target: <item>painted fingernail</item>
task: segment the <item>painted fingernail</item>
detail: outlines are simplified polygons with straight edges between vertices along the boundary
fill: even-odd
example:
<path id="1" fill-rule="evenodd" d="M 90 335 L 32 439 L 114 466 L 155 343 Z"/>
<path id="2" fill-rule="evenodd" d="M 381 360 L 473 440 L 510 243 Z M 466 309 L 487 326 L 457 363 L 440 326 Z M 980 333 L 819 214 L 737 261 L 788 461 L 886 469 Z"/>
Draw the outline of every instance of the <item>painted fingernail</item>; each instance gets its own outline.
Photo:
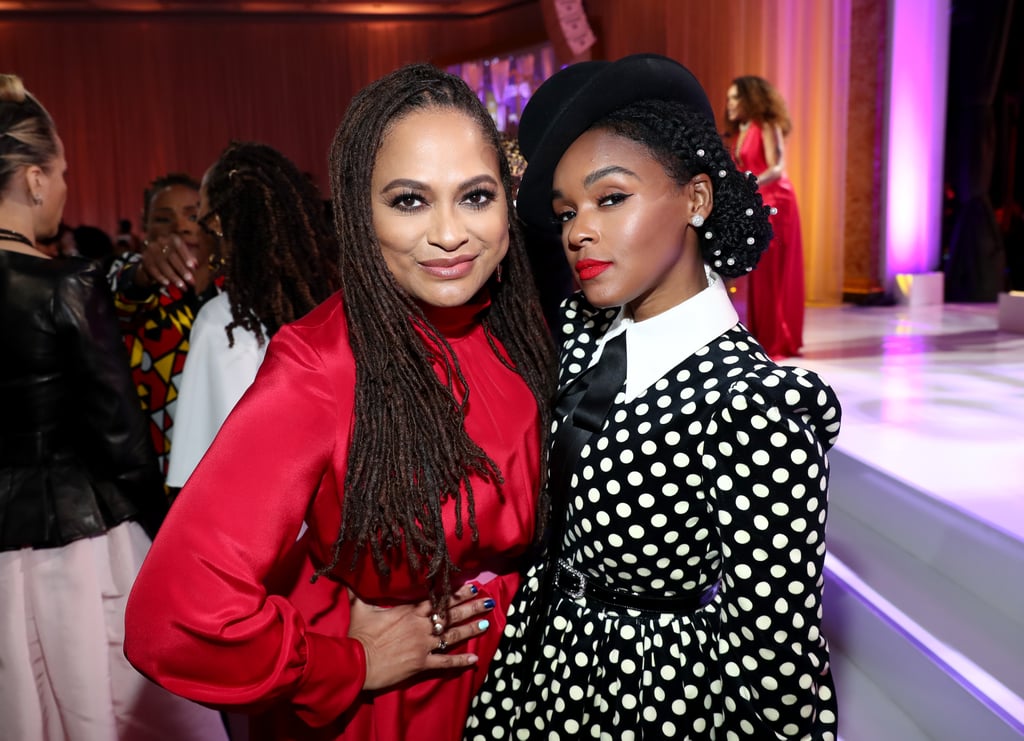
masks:
<path id="1" fill-rule="evenodd" d="M 472 655 L 467 655 L 466 660 L 469 664 L 477 663 L 478 659 L 478 656 L 474 654 L 470 654 Z"/>
<path id="2" fill-rule="evenodd" d="M 485 608 L 490 609 L 495 607 L 496 601 L 492 598 L 486 598 L 483 604 Z"/>
<path id="3" fill-rule="evenodd" d="M 474 595 L 478 593 L 478 587 L 474 584 L 470 584 L 469 586 L 472 594 Z"/>
<path id="4" fill-rule="evenodd" d="M 189 259 L 187 262 L 188 267 L 193 269 L 197 267 L 197 261 L 193 259 Z"/>
<path id="5" fill-rule="evenodd" d="M 482 620 L 477 623 L 477 628 L 482 631 L 487 629 L 490 624 L 488 620 Z"/>
<path id="6" fill-rule="evenodd" d="M 192 281 L 193 279 L 193 274 L 189 272 L 187 272 L 184 276 L 187 282 L 188 281 Z"/>

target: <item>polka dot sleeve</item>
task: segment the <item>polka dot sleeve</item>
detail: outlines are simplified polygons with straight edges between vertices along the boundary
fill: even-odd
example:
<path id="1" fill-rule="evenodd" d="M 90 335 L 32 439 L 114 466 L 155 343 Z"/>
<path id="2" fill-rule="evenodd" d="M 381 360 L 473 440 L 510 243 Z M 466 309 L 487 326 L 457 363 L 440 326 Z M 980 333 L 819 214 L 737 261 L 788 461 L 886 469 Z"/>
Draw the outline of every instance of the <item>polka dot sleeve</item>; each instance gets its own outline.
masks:
<path id="1" fill-rule="evenodd" d="M 827 674 L 828 651 L 820 630 L 828 475 L 827 451 L 838 433 L 840 408 L 833 391 L 813 373 L 789 368 L 774 368 L 765 377 L 736 380 L 706 428 L 706 438 L 698 449 L 707 476 L 722 547 L 722 583 L 719 598 L 721 624 L 718 647 L 725 713 L 743 717 L 753 733 L 759 725 L 782 738 L 802 738 L 816 725 L 818 715 L 834 723 L 835 703 L 830 684 L 818 681 Z"/>

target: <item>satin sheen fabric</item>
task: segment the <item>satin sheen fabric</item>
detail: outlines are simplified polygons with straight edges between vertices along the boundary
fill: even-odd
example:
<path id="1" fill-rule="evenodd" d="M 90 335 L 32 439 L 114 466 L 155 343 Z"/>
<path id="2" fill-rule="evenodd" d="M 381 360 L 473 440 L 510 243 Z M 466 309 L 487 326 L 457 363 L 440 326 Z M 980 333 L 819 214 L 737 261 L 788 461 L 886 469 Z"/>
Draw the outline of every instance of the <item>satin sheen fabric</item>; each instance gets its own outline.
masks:
<path id="1" fill-rule="evenodd" d="M 778 212 L 770 217 L 774 233 L 773 239 L 754 270 L 748 275 L 748 328 L 773 360 L 797 355 L 801 349 L 805 307 L 804 262 L 799 211 L 795 191 L 789 178 L 784 175 L 780 179 L 759 186 L 765 205 L 774 206 Z M 751 122 L 734 158 L 740 171 L 750 171 L 757 175 L 767 169 L 761 126 L 756 122 Z"/>
<path id="2" fill-rule="evenodd" d="M 426 584 L 404 559 L 396 557 L 389 578 L 383 578 L 364 554 L 349 571 L 350 554 L 343 554 L 333 578 L 310 583 L 313 564 L 328 561 L 340 524 L 348 449 L 352 431 L 355 373 L 342 300 L 336 295 L 299 321 L 280 330 L 272 340 L 256 380 L 237 405 L 177 500 L 138 578 L 128 604 L 126 653 L 134 665 L 169 690 L 211 705 L 262 713 L 250 723 L 254 739 L 459 739 L 470 699 L 482 680 L 503 628 L 506 609 L 519 584 L 514 562 L 532 539 L 540 460 L 538 406 L 524 381 L 497 358 L 476 316 L 487 304 L 433 312 L 430 318 L 452 343 L 470 392 L 465 419 L 467 432 L 498 464 L 506 481 L 501 487 L 473 478 L 480 542 L 472 543 L 467 526 L 461 539 L 455 537 L 454 502 L 442 504 L 449 549 L 465 580 L 485 570 L 498 574 L 480 590 L 496 600 L 487 633 L 451 650 L 477 652 L 481 662 L 465 671 L 420 677 L 388 692 L 362 693 L 366 662 L 361 644 L 348 636 L 348 587 L 368 602 L 384 606 L 426 598 Z M 445 380 L 441 350 L 431 348 L 436 371 Z M 466 390 L 453 380 L 455 396 L 464 398 Z"/>

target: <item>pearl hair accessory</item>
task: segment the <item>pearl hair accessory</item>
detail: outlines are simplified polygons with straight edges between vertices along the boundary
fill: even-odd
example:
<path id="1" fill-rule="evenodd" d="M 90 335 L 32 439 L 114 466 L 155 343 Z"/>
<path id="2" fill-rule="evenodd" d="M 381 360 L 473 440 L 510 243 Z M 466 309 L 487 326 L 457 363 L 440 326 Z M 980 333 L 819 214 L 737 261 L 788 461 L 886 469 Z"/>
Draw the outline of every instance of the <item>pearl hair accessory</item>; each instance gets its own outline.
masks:
<path id="1" fill-rule="evenodd" d="M 727 174 L 726 170 L 722 169 L 723 170 L 719 170 L 718 174 L 720 178 L 724 178 Z"/>
<path id="2" fill-rule="evenodd" d="M 694 214 L 691 218 L 690 222 L 695 228 L 699 228 L 703 225 L 705 221 L 704 217 L 699 214 Z"/>
<path id="3" fill-rule="evenodd" d="M 745 213 L 746 213 L 747 216 L 752 216 L 754 212 L 752 208 L 748 208 Z"/>
<path id="4" fill-rule="evenodd" d="M 778 209 L 774 206 L 770 208 L 770 213 L 771 215 L 775 215 L 778 213 Z"/>
<path id="5" fill-rule="evenodd" d="M 747 240 L 747 244 L 749 245 L 753 245 L 755 242 L 755 238 L 753 237 L 748 237 Z"/>
<path id="6" fill-rule="evenodd" d="M 713 238 L 713 234 L 711 231 L 707 231 L 706 233 L 705 231 L 704 237 L 709 240 Z"/>
<path id="7" fill-rule="evenodd" d="M 705 150 L 703 149 L 698 149 L 696 153 L 698 157 L 704 157 L 705 155 Z"/>

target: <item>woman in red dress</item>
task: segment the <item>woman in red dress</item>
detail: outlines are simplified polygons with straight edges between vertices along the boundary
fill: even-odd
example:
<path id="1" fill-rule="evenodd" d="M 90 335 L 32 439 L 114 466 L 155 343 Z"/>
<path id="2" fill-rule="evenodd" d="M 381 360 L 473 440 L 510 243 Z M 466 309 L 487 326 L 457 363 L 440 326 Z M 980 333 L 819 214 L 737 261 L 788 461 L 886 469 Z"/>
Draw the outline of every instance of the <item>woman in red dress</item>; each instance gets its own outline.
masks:
<path id="1" fill-rule="evenodd" d="M 734 79 L 728 91 L 726 115 L 729 134 L 734 141 L 732 153 L 739 170 L 753 172 L 765 204 L 774 208 L 771 220 L 774 236 L 758 265 L 748 278 L 748 328 L 774 360 L 799 355 L 803 343 L 804 303 L 805 294 L 803 256 L 799 211 L 794 188 L 785 173 L 784 140 L 792 128 L 783 97 L 769 82 L 757 76 L 744 76 Z"/>
<path id="2" fill-rule="evenodd" d="M 331 155 L 333 203 L 341 253 L 341 292 L 274 335 L 257 376 L 180 494 L 137 581 L 128 605 L 125 650 L 130 662 L 162 686 L 205 704 L 262 715 L 250 724 L 253 739 L 456 739 L 504 626 L 505 611 L 519 584 L 518 561 L 533 540 L 541 486 L 541 448 L 554 381 L 553 347 L 536 294 L 510 196 L 511 175 L 491 118 L 465 82 L 429 65 L 412 65 L 385 76 L 356 95 L 337 133 Z"/>

